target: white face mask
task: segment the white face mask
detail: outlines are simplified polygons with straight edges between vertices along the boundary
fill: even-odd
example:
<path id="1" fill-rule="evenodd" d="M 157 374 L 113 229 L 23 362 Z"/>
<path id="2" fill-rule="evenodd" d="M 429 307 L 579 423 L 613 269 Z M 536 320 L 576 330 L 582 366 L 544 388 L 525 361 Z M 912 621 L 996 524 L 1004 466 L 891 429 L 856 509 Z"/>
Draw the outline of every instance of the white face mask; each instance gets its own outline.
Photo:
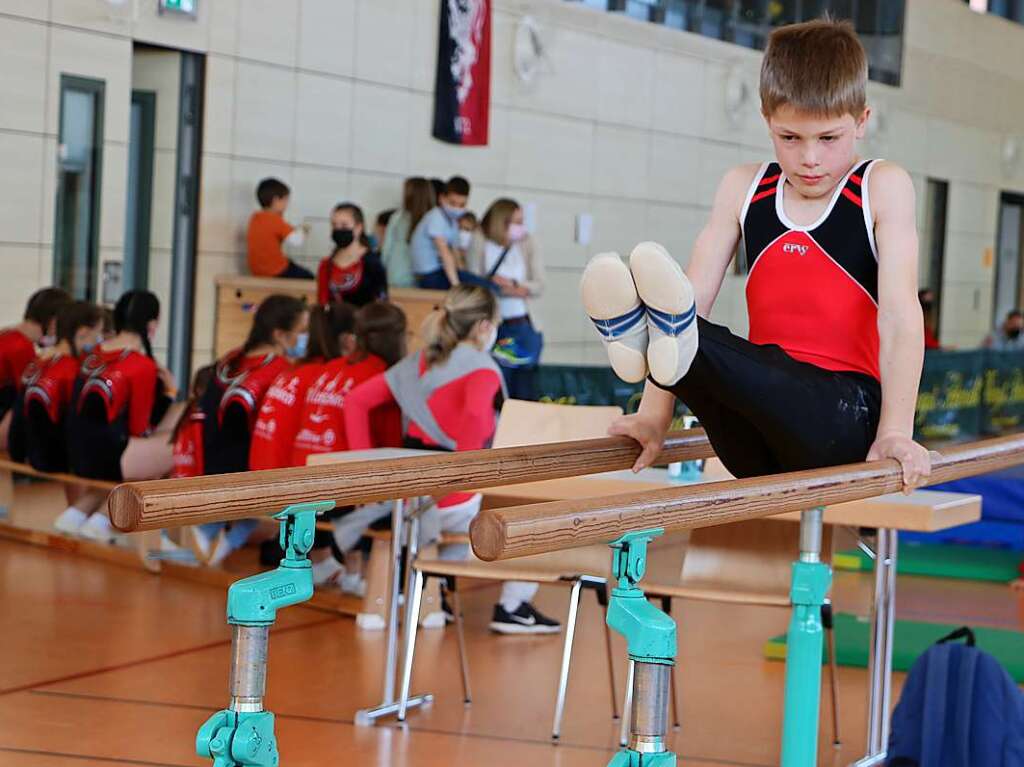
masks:
<path id="1" fill-rule="evenodd" d="M 39 339 L 38 344 L 41 348 L 49 348 L 55 346 L 57 342 L 57 339 L 55 335 L 44 335 Z"/>
<path id="2" fill-rule="evenodd" d="M 528 232 L 524 224 L 512 223 L 509 227 L 509 238 L 511 242 L 519 242 L 525 238 Z"/>
<path id="3" fill-rule="evenodd" d="M 463 230 L 459 232 L 459 247 L 464 250 L 468 250 L 470 248 L 472 241 L 472 232 L 467 230 Z"/>

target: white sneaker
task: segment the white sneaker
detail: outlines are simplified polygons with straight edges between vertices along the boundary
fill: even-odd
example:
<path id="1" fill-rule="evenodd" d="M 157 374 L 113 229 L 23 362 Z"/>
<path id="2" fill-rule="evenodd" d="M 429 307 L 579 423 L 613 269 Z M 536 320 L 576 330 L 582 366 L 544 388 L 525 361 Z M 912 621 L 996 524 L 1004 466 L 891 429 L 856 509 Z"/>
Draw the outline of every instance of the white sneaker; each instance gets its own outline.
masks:
<path id="1" fill-rule="evenodd" d="M 115 541 L 116 533 L 110 522 L 105 512 L 99 511 L 93 513 L 83 525 L 79 528 L 78 533 L 81 537 L 97 542 L 104 543 L 111 543 Z"/>
<path id="2" fill-rule="evenodd" d="M 312 573 L 314 586 L 338 586 L 346 573 L 345 567 L 332 557 L 330 557 L 312 565 Z"/>
<path id="3" fill-rule="evenodd" d="M 343 592 L 362 598 L 366 595 L 367 586 L 365 578 L 359 573 L 355 572 L 343 574 L 340 579 L 340 587 Z"/>
<path id="4" fill-rule="evenodd" d="M 646 307 L 649 338 L 646 354 L 651 375 L 656 382 L 664 386 L 674 385 L 688 372 L 698 348 L 698 330 L 693 288 L 681 267 L 660 243 L 644 242 L 636 246 L 630 256 L 630 270 L 640 299 Z"/>
<path id="5" fill-rule="evenodd" d="M 648 371 L 647 357 L 648 329 L 645 311 L 630 271 L 617 253 L 601 253 L 590 259 L 581 277 L 580 290 L 583 306 L 601 337 L 607 351 L 612 368 L 619 378 L 631 384 L 644 381 Z"/>
<path id="6" fill-rule="evenodd" d="M 88 520 L 88 516 L 78 508 L 72 506 L 67 508 L 58 516 L 54 522 L 54 528 L 58 531 L 70 535 L 77 535 L 84 523 Z"/>

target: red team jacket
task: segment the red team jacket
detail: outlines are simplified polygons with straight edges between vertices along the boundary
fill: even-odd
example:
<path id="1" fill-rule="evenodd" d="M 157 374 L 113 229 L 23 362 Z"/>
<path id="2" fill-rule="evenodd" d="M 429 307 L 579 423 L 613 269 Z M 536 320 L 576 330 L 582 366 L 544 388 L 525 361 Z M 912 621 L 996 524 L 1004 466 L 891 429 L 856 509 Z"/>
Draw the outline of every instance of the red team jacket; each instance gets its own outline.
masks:
<path id="1" fill-rule="evenodd" d="M 374 355 L 368 355 L 357 361 L 347 358 L 339 358 L 327 364 L 320 375 L 309 388 L 300 417 L 291 458 L 293 466 L 305 465 L 309 454 L 350 450 L 344 419 L 344 408 L 348 394 L 358 385 L 387 369 L 385 361 Z M 400 410 L 392 404 L 374 410 L 370 415 L 371 429 L 370 441 L 372 447 L 401 447 L 402 441 Z"/>
<path id="2" fill-rule="evenodd" d="M 265 395 L 253 428 L 249 462 L 251 470 L 279 468 L 295 465 L 291 462 L 292 448 L 299 425 L 299 419 L 310 384 L 321 374 L 325 366 L 322 361 L 315 361 L 300 366 L 277 377 Z"/>
<path id="3" fill-rule="evenodd" d="M 191 405 L 185 414 L 175 436 L 173 448 L 173 465 L 171 473 L 171 477 L 177 478 L 203 476 L 205 465 L 203 455 L 203 429 L 205 414 L 194 405 Z"/>
<path id="4" fill-rule="evenodd" d="M 33 342 L 26 336 L 18 330 L 12 329 L 0 332 L 0 418 L 13 404 L 26 368 L 36 357 L 36 351 Z"/>

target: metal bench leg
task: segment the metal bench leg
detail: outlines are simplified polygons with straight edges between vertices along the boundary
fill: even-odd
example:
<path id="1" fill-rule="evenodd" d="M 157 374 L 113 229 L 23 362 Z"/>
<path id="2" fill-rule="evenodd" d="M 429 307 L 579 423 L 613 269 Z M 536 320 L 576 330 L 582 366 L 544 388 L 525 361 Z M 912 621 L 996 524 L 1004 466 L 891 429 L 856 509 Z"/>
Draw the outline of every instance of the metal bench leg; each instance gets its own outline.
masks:
<path id="1" fill-rule="evenodd" d="M 461 604 L 461 599 L 457 589 L 457 581 L 455 577 L 449 576 L 445 579 L 446 590 L 452 601 L 451 606 L 453 612 L 457 638 L 464 702 L 467 705 L 471 704 L 471 694 L 470 679 L 464 632 L 464 623 Z"/>
<path id="2" fill-rule="evenodd" d="M 565 702 L 575 630 L 579 606 L 580 591 L 583 583 L 578 579 L 573 582 L 566 625 L 566 629 L 556 702 L 552 732 L 552 739 L 557 741 L 560 736 L 560 731 Z"/>

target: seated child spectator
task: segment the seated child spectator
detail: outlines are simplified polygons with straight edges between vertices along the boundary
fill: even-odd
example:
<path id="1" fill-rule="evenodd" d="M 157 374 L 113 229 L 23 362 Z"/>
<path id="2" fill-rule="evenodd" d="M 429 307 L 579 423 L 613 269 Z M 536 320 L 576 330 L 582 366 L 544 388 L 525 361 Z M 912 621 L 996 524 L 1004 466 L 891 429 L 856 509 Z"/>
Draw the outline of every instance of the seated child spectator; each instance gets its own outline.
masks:
<path id="1" fill-rule="evenodd" d="M 158 325 L 160 310 L 159 299 L 149 291 L 127 291 L 118 301 L 114 309 L 115 336 L 94 348 L 81 364 L 66 417 L 70 469 L 79 476 L 115 481 L 153 479 L 167 476 L 174 464 L 169 437 L 183 406 L 173 404 L 174 384 L 172 375 L 153 360 L 150 341 Z M 99 541 L 111 541 L 115 535 L 104 509 L 105 493 L 91 491 L 79 497 L 55 522 L 57 529 Z"/>
<path id="2" fill-rule="evenodd" d="M 266 298 L 258 308 L 247 340 L 241 348 L 228 353 L 216 362 L 214 378 L 198 401 L 203 414 L 204 434 L 203 438 L 204 474 L 209 475 L 249 470 L 249 456 L 253 427 L 267 391 L 276 378 L 291 367 L 291 360 L 304 358 L 308 341 L 308 312 L 303 301 L 289 296 L 273 295 Z M 233 523 L 226 536 L 218 536 L 225 526 L 219 522 L 192 528 L 197 548 L 213 564 L 217 564 L 245 543 L 257 523 L 251 519 Z"/>
<path id="3" fill-rule="evenodd" d="M 458 269 L 466 271 L 474 271 L 469 264 L 471 251 L 475 240 L 480 232 L 480 224 L 475 214 L 471 211 L 467 211 L 459 220 L 458 242 L 454 248 L 458 264 Z"/>
<path id="4" fill-rule="evenodd" d="M 203 430 L 205 415 L 198 405 L 201 398 L 215 375 L 215 365 L 207 365 L 198 369 L 193 376 L 189 398 L 173 431 L 172 436 L 173 467 L 170 476 L 174 478 L 195 477 L 204 475 L 203 444 Z"/>
<path id="5" fill-rule="evenodd" d="M 347 450 L 343 413 L 346 393 L 363 381 L 381 372 L 400 358 L 404 354 L 406 323 L 403 311 L 392 304 L 376 302 L 363 307 L 356 313 L 354 337 L 347 335 L 338 340 L 347 353 L 326 363 L 303 397 L 297 432 L 291 454 L 291 466 L 304 466 L 310 454 Z M 323 515 L 334 527 L 333 534 L 319 532 L 314 548 L 328 547 L 314 555 L 314 581 L 319 585 L 337 585 L 344 591 L 360 595 L 365 591 L 365 582 L 357 567 L 353 567 L 348 557 L 370 525 L 391 513 L 391 503 L 372 503 L 336 509 Z M 395 406 L 385 406 L 372 413 L 374 447 L 399 447 L 402 443 L 401 411 Z"/>
<path id="6" fill-rule="evenodd" d="M 62 288 L 43 288 L 34 293 L 27 303 L 22 323 L 0 331 L 0 450 L 6 450 L 10 425 L 10 411 L 16 397 L 25 368 L 36 358 L 36 344 L 44 347 L 52 345 L 55 331 L 56 318 L 61 308 L 72 299 Z"/>
<path id="7" fill-rule="evenodd" d="M 249 470 L 273 469 L 305 464 L 293 462 L 293 448 L 312 383 L 320 377 L 328 365 L 342 357 L 354 348 L 355 309 L 348 304 L 336 303 L 313 307 L 309 319 L 309 343 L 305 357 L 296 367 L 279 375 L 265 396 L 253 429 L 249 460 Z"/>
<path id="8" fill-rule="evenodd" d="M 459 270 L 455 249 L 459 243 L 459 220 L 465 215 L 470 189 L 469 182 L 464 178 L 455 175 L 448 181 L 436 207 L 426 214 L 413 231 L 410 247 L 413 267 L 417 286 L 424 289 L 446 290 L 463 282 L 495 289 L 486 280 L 465 270 Z"/>
<path id="9" fill-rule="evenodd" d="M 406 318 L 401 309 L 389 303 L 375 302 L 360 309 L 355 316 L 355 348 L 347 355 L 327 363 L 309 388 L 302 409 L 292 452 L 291 466 L 304 466 L 310 454 L 343 451 L 349 449 L 345 428 L 343 410 L 347 394 L 362 382 L 383 372 L 405 355 Z M 372 412 L 372 447 L 400 447 L 402 443 L 401 415 L 397 406 L 386 406 Z"/>
<path id="10" fill-rule="evenodd" d="M 261 210 L 253 213 L 249 221 L 247 235 L 248 263 L 252 274 L 256 276 L 301 279 L 313 279 L 312 273 L 297 264 L 286 256 L 283 249 L 284 244 L 294 248 L 301 247 L 308 232 L 308 224 L 297 229 L 286 222 L 283 216 L 289 204 L 290 188 L 278 179 L 266 178 L 259 183 L 256 194 Z"/>
<path id="11" fill-rule="evenodd" d="M 332 255 L 321 262 L 317 273 L 318 301 L 322 304 L 344 302 L 359 306 L 387 297 L 387 275 L 378 255 L 372 250 L 365 234 L 364 216 L 360 207 L 352 203 L 339 203 L 331 214 L 333 249 Z"/>
<path id="12" fill-rule="evenodd" d="M 501 318 L 494 294 L 483 288 L 463 285 L 449 291 L 441 307 L 428 318 L 422 329 L 424 348 L 353 389 L 347 396 L 343 412 L 349 449 L 364 449 L 374 446 L 370 414 L 375 408 L 397 403 L 407 420 L 406 447 L 448 451 L 476 450 L 489 446 L 494 434 L 504 388 L 502 375 L 490 354 Z M 503 633 L 556 633 L 560 624 L 539 613 L 530 602 L 538 587 L 533 583 L 505 583 L 499 603 L 495 605 L 490 629 Z M 454 493 L 441 498 L 423 516 L 424 529 L 466 533 L 483 500 L 479 493 Z M 440 557 L 454 559 L 466 557 L 469 548 L 456 544 L 441 547 Z"/>
<path id="13" fill-rule="evenodd" d="M 22 378 L 22 384 L 12 414 L 12 424 L 10 436 L 10 454 L 15 460 L 27 462 L 39 471 L 52 472 L 67 472 L 69 468 L 65 418 L 83 357 L 91 352 L 102 340 L 102 314 L 99 306 L 83 301 L 74 301 L 65 305 L 58 315 L 56 326 L 56 344 L 27 367 Z"/>

